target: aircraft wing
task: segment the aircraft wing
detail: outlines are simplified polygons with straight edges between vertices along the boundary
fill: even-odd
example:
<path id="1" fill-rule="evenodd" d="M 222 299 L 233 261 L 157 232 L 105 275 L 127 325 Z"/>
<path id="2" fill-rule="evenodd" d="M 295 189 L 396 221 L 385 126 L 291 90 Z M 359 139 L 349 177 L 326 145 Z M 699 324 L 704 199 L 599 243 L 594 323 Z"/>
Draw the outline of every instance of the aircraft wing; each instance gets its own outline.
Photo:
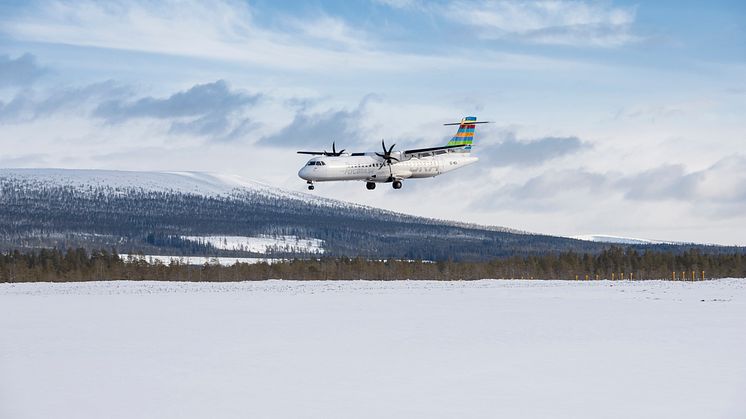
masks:
<path id="1" fill-rule="evenodd" d="M 344 154 L 345 150 L 345 149 L 340 150 L 342 151 L 337 152 L 335 142 L 333 142 L 332 147 L 332 151 L 330 152 L 325 151 L 327 150 L 321 151 L 297 151 L 298 154 L 316 155 L 333 156 L 340 156 Z"/>
<path id="2" fill-rule="evenodd" d="M 409 155 L 417 155 L 425 153 L 430 153 L 441 150 L 445 150 L 457 148 L 463 148 L 465 145 L 451 145 L 449 146 L 443 146 L 426 148 L 418 149 L 405 150 L 402 154 Z"/>

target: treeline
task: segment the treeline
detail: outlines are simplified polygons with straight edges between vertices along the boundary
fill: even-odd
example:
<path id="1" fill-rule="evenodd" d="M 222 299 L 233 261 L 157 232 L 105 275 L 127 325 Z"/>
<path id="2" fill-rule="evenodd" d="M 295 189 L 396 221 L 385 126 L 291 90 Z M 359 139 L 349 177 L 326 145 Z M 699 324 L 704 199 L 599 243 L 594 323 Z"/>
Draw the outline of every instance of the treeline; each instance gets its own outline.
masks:
<path id="1" fill-rule="evenodd" d="M 483 262 L 368 260 L 360 258 L 327 258 L 250 264 L 240 263 L 230 266 L 221 266 L 217 264 L 191 265 L 174 262 L 168 264 L 149 262 L 143 257 L 126 259 L 119 256 L 115 250 L 88 252 L 83 248 L 69 250 L 45 249 L 23 253 L 16 251 L 0 255 L 0 282 L 53 282 L 107 280 L 217 281 L 236 281 L 273 279 L 320 280 L 362 279 L 369 280 L 468 280 L 490 278 L 563 279 L 672 279 L 672 272 L 676 272 L 676 279 L 691 279 L 691 271 L 698 280 L 704 271 L 706 278 L 732 277 L 746 277 L 746 257 L 739 253 L 704 253 L 696 249 L 677 254 L 652 251 L 639 252 L 632 248 L 613 247 L 598 254 L 580 254 L 572 252 L 504 258 Z"/>

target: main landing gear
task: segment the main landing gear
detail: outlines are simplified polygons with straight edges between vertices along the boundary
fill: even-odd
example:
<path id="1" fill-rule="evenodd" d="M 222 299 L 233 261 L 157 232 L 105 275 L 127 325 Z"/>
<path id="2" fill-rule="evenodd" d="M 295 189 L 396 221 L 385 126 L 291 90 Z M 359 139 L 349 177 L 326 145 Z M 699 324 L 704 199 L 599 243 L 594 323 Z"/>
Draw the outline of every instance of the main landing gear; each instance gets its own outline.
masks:
<path id="1" fill-rule="evenodd" d="M 392 183 L 393 188 L 396 189 L 401 189 L 402 187 L 402 182 L 398 180 L 394 180 Z M 376 187 L 376 183 L 374 182 L 366 182 L 366 188 L 369 190 L 374 190 Z"/>
<path id="2" fill-rule="evenodd" d="M 308 190 L 314 190 L 315 188 L 312 182 L 311 181 L 307 181 L 308 185 Z"/>

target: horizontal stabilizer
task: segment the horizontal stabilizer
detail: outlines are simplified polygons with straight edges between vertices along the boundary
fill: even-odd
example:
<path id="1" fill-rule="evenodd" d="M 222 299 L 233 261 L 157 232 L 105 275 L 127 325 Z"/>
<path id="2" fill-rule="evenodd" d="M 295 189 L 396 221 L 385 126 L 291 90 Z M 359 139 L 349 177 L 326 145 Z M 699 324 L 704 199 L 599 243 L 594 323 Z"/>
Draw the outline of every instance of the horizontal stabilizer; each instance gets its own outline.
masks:
<path id="1" fill-rule="evenodd" d="M 492 121 L 470 121 L 466 122 L 462 121 L 463 122 L 448 123 L 442 124 L 445 126 L 464 125 L 479 124 L 492 123 Z"/>

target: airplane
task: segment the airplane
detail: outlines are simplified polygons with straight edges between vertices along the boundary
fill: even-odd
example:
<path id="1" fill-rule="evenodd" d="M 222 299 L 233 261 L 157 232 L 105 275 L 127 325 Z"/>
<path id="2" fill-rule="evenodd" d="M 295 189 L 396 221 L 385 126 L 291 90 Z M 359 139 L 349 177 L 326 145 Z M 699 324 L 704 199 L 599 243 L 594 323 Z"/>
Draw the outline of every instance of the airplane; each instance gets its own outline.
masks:
<path id="1" fill-rule="evenodd" d="M 402 180 L 434 177 L 477 162 L 478 158 L 471 155 L 475 128 L 477 124 L 489 123 L 489 121 L 479 121 L 473 116 L 466 116 L 460 122 L 443 124 L 447 126 L 458 125 L 458 131 L 446 145 L 438 147 L 393 151 L 395 144 L 388 148 L 382 139 L 383 153 L 373 152 L 345 153 L 344 149 L 338 152 L 333 141 L 332 151 L 297 151 L 298 154 L 315 155 L 298 172 L 299 177 L 307 181 L 309 191 L 314 189 L 314 182 L 341 181 L 365 181 L 367 190 L 373 190 L 378 183 L 391 183 L 394 189 L 402 189 Z"/>

